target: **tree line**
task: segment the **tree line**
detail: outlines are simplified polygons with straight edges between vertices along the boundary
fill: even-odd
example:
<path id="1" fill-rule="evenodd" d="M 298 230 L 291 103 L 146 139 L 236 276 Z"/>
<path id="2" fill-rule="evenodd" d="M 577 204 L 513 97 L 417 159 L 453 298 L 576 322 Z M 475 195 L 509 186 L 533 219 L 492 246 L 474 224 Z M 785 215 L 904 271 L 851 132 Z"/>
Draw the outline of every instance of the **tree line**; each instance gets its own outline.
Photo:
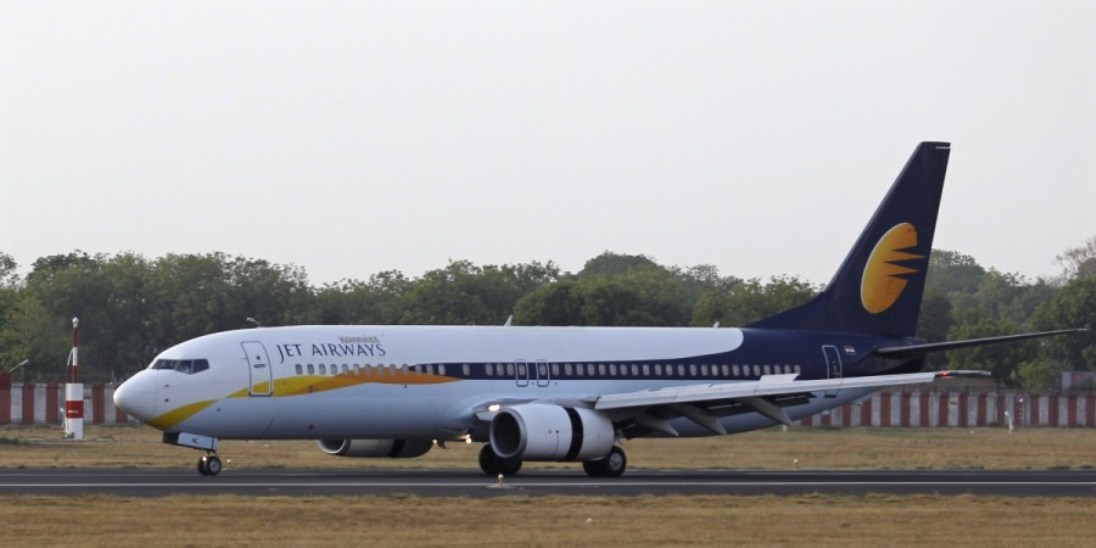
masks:
<path id="1" fill-rule="evenodd" d="M 171 254 L 152 259 L 134 253 L 92 254 L 78 251 L 37 259 L 23 277 L 11 256 L 0 252 L 0 371 L 29 359 L 16 378 L 59 380 L 63 375 L 73 317 L 80 317 L 82 378 L 91 381 L 117 381 L 146 366 L 156 354 L 174 344 L 206 333 L 247 327 L 301 324 L 501 324 L 512 315 L 513 325 L 588 326 L 743 326 L 809 300 L 821 287 L 790 275 L 761 280 L 724 276 L 712 265 L 685 267 L 661 265 L 649 257 L 606 252 L 587 261 L 579 272 L 563 272 L 553 262 L 504 265 L 479 265 L 457 260 L 414 279 L 394 270 L 314 287 L 301 267 L 224 254 Z M 1031 279 L 981 266 L 971 257 L 954 251 L 934 250 L 922 308 L 918 336 L 933 341 L 1075 327 L 1096 328 L 1096 239 L 1060 255 L 1064 273 L 1058 279 Z M 1038 390 L 1054 389 L 1061 370 L 1096 370 L 1096 335 L 1088 334 L 969 349 L 931 357 L 931 367 L 988 369 L 1002 385 Z"/>

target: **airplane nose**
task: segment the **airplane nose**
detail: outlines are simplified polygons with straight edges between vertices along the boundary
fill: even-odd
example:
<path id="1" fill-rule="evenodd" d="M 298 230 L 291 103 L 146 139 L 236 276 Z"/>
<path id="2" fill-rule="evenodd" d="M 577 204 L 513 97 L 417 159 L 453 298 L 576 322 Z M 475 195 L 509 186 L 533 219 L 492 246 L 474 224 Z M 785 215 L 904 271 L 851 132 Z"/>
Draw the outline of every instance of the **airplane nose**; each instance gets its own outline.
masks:
<path id="1" fill-rule="evenodd" d="M 156 394 L 156 385 L 151 371 L 141 371 L 118 387 L 115 391 L 113 397 L 116 406 L 143 422 L 147 422 L 155 417 L 157 399 Z"/>

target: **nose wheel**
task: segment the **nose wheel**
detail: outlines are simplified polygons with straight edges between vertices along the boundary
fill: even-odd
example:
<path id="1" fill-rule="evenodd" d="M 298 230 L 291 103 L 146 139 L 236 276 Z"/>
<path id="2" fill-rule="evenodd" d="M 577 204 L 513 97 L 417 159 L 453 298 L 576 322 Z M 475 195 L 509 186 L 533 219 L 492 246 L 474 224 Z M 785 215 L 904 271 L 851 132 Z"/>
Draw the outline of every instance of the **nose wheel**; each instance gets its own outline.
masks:
<path id="1" fill-rule="evenodd" d="M 198 460 L 197 469 L 201 475 L 216 476 L 222 471 L 222 463 L 218 456 L 214 454 L 210 454 L 202 457 Z"/>

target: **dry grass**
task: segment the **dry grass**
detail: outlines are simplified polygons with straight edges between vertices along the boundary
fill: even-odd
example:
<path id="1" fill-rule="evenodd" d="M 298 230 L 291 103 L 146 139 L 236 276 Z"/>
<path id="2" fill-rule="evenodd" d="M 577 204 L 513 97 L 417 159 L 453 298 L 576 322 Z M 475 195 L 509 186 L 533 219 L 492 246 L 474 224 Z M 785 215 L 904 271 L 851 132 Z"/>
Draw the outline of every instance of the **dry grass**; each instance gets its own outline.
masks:
<path id="1" fill-rule="evenodd" d="M 65 497 L 17 496 L 0 500 L 4 520 L 4 545 L 74 545 L 85 544 L 130 546 L 259 545 L 596 545 L 817 545 L 828 546 L 905 545 L 1088 546 L 1096 535 L 1096 499 L 1069 499 L 915 496 L 806 496 L 782 497 L 703 496 L 699 497 L 514 497 L 499 499 L 392 497 L 209 497 L 121 498 L 101 496 Z M 59 527 L 62 516 L 77 527 Z"/>
<path id="2" fill-rule="evenodd" d="M 371 497 L 306 497 L 174 496 L 158 498 L 13 496 L 0 498 L 0 515 L 6 516 L 1 545 L 117 545 L 121 546 L 268 545 L 572 545 L 818 545 L 827 546 L 976 544 L 1006 546 L 1089 545 L 1096 536 L 1096 499 L 914 496 L 809 496 L 581 497 L 424 498 L 409 496 Z M 1001 429 L 848 429 L 844 430 L 775 429 L 727 437 L 683 440 L 637 440 L 626 443 L 633 467 L 774 469 L 799 468 L 1082 468 L 1096 466 L 1096 431 L 1076 429 L 1025 429 L 1011 434 Z M 63 441 L 58 427 L 0 427 L 0 467 L 191 466 L 199 452 L 161 444 L 159 433 L 147 427 L 88 427 L 86 442 Z M 342 459 L 321 455 L 313 442 L 252 442 L 224 441 L 220 453 L 236 467 L 413 467 L 475 469 L 477 445 L 452 447 L 409 460 Z M 538 466 L 577 468 L 570 464 L 545 463 Z"/>
<path id="3" fill-rule="evenodd" d="M 794 428 L 786 432 L 774 429 L 723 437 L 670 440 L 633 440 L 625 443 L 632 469 L 692 468 L 773 469 L 1071 469 L 1096 467 L 1096 431 L 1089 429 L 1021 429 L 1011 434 L 1001 428 L 959 429 L 880 429 L 858 428 L 838 430 Z M 192 467 L 200 452 L 161 443 L 159 432 L 144 426 L 88 426 L 84 442 L 63 441 L 58 427 L 20 427 L 0 426 L 0 467 Z M 285 467 L 424 468 L 477 468 L 476 455 L 480 445 L 450 444 L 447 450 L 436 449 L 419 459 L 346 459 L 323 455 L 312 441 L 224 441 L 219 452 L 235 468 Z M 529 463 L 529 467 L 578 469 L 574 463 Z"/>

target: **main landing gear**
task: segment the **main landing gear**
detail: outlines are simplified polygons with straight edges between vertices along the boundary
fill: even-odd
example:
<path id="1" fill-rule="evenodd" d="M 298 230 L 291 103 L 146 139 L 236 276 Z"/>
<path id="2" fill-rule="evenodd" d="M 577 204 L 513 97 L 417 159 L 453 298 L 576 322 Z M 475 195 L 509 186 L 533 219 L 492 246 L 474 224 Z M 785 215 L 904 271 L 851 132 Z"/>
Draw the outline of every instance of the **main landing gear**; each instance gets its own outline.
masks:
<path id="1" fill-rule="evenodd" d="M 627 466 L 627 459 L 623 449 L 614 445 L 611 449 L 610 454 L 601 459 L 586 461 L 583 462 L 583 469 L 588 475 L 596 477 L 618 477 L 623 474 Z"/>
<path id="2" fill-rule="evenodd" d="M 220 459 L 215 453 L 210 453 L 200 458 L 197 465 L 197 469 L 200 474 L 210 476 L 216 476 L 222 471 L 222 464 Z"/>
<path id="3" fill-rule="evenodd" d="M 518 459 L 503 459 L 496 454 L 491 444 L 487 443 L 481 449 L 479 456 L 479 463 L 481 468 L 487 475 L 492 476 L 502 475 L 507 477 L 515 475 L 519 472 L 522 466 L 522 461 Z"/>
<path id="4" fill-rule="evenodd" d="M 584 471 L 590 476 L 599 477 L 620 477 L 627 468 L 627 457 L 622 448 L 614 445 L 606 457 L 599 459 L 586 461 L 582 463 Z M 497 455 L 489 443 L 483 446 L 479 454 L 479 463 L 482 470 L 489 476 L 496 476 L 500 474 L 509 477 L 517 474 L 522 466 L 522 461 L 518 459 L 503 459 Z"/>

